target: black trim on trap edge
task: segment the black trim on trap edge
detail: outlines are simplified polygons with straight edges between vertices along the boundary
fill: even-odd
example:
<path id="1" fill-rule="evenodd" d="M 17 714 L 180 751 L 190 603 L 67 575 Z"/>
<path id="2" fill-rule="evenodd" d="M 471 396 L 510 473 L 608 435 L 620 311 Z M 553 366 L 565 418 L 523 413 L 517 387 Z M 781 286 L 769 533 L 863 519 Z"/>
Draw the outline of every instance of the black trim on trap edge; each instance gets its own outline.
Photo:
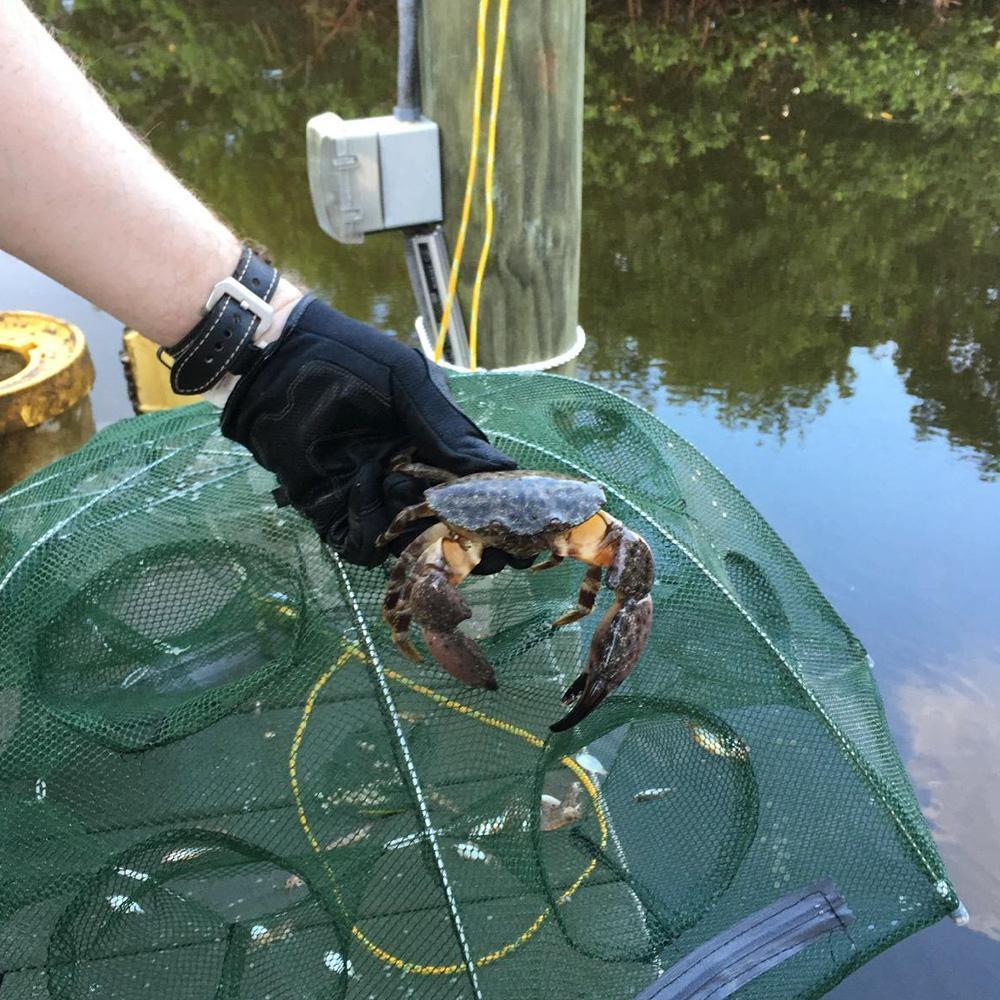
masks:
<path id="1" fill-rule="evenodd" d="M 844 929 L 855 917 L 831 879 L 823 879 L 792 892 L 712 938 L 667 970 L 634 1000 L 723 1000 L 744 985 L 797 953 L 817 938 L 837 929 Z"/>

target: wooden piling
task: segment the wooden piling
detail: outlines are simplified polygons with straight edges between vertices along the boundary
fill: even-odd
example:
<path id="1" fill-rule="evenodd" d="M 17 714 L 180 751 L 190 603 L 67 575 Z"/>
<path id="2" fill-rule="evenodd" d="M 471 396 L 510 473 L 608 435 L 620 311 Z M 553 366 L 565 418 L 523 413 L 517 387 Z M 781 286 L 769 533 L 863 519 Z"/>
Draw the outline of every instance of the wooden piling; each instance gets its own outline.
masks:
<path id="1" fill-rule="evenodd" d="M 577 340 L 581 211 L 584 42 L 585 0 L 514 0 L 509 9 L 498 119 L 493 192 L 494 228 L 479 310 L 478 366 L 494 368 L 546 360 L 569 351 Z M 464 197 L 472 131 L 479 3 L 474 0 L 423 0 L 420 44 L 421 76 L 424 112 L 441 126 L 446 230 L 450 249 L 454 253 Z M 467 328 L 471 326 L 472 289 L 484 235 L 484 198 L 491 95 L 500 2 L 491 0 L 489 8 L 477 180 L 460 276 L 459 297 Z"/>

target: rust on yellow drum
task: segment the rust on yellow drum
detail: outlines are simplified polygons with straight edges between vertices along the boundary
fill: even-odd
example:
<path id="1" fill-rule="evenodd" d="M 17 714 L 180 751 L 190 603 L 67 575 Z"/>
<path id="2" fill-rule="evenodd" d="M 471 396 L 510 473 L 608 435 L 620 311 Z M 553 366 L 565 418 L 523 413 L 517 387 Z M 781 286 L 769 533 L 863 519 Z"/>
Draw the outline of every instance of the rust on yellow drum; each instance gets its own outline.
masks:
<path id="1" fill-rule="evenodd" d="M 15 355 L 22 366 L 5 378 L 0 370 L 0 435 L 34 427 L 67 411 L 89 394 L 94 382 L 94 370 L 83 334 L 76 326 L 44 314 L 34 312 L 0 311 L 0 358 L 6 353 Z"/>

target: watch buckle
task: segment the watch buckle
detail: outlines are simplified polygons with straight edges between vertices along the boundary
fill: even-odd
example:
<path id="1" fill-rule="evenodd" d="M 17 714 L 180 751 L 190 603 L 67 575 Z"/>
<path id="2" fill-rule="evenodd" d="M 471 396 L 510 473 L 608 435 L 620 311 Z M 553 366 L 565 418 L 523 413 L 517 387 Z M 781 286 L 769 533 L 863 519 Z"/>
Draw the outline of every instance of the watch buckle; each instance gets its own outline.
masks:
<path id="1" fill-rule="evenodd" d="M 215 284 L 210 296 L 204 308 L 206 314 L 210 313 L 222 297 L 227 295 L 236 300 L 241 308 L 254 314 L 259 320 L 258 334 L 267 331 L 272 324 L 274 310 L 270 304 L 252 292 L 234 277 L 230 276 Z"/>

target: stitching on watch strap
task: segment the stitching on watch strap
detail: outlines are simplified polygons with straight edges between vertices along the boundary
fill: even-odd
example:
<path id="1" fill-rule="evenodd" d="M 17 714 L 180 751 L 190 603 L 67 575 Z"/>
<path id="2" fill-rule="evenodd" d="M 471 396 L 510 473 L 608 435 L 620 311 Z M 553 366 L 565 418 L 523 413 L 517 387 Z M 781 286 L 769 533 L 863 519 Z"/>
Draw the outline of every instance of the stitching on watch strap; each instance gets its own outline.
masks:
<path id="1" fill-rule="evenodd" d="M 224 299 L 216 317 L 198 341 L 185 348 L 171 369 L 171 383 L 179 381 L 185 370 L 187 364 L 207 340 L 225 313 L 227 308 Z M 238 272 L 235 276 L 239 281 L 244 276 L 251 260 L 252 253 L 248 247 L 244 247 L 241 253 L 241 260 L 238 265 Z M 224 373 L 224 364 L 222 370 L 215 376 L 210 377 L 209 382 L 189 391 L 193 394 L 201 391 Z M 245 337 L 238 342 L 235 350 L 239 349 L 245 341 Z M 226 360 L 231 360 L 231 354 Z"/>
<path id="2" fill-rule="evenodd" d="M 226 374 L 228 364 L 252 335 L 257 324 L 257 319 L 253 318 L 248 325 L 244 335 L 239 339 L 231 352 L 225 358 L 219 359 L 220 370 L 210 376 L 206 382 L 199 386 L 193 388 L 188 392 L 192 394 L 200 393 L 213 384 Z M 210 328 L 209 333 L 217 324 L 225 313 L 220 313 Z"/>
<path id="3" fill-rule="evenodd" d="M 228 314 L 243 318 L 244 311 L 231 312 L 233 297 L 226 294 L 221 300 L 217 313 L 209 326 L 194 343 L 186 347 L 182 346 L 171 369 L 171 384 L 175 391 L 188 395 L 200 393 L 218 382 L 228 371 L 228 366 L 251 338 L 259 325 L 260 320 L 256 314 L 249 312 L 246 328 L 227 354 L 211 361 L 211 371 L 206 381 L 200 385 L 181 388 L 180 383 L 187 370 L 188 363 L 196 357 L 209 339 L 221 320 Z M 234 277 L 241 283 L 250 268 L 255 254 L 245 245 Z M 269 302 L 280 277 L 279 272 L 272 268 L 269 285 L 260 297 Z"/>

